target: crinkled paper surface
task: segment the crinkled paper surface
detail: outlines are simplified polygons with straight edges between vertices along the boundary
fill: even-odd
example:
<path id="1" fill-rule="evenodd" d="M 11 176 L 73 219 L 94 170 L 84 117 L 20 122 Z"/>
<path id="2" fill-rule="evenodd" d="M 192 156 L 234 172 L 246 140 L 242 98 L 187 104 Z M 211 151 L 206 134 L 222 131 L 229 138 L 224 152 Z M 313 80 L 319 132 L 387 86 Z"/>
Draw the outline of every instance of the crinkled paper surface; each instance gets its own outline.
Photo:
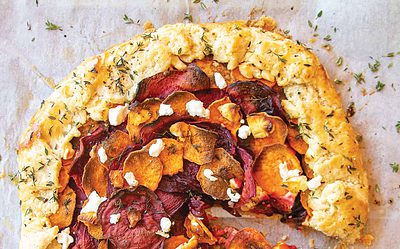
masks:
<path id="1" fill-rule="evenodd" d="M 365 166 L 369 173 L 370 187 L 370 220 L 366 230 L 377 238 L 372 248 L 395 248 L 400 220 L 400 173 L 393 173 L 389 163 L 400 162 L 400 135 L 394 126 L 400 119 L 400 55 L 385 57 L 388 53 L 400 51 L 400 24 L 397 19 L 400 14 L 400 2 L 395 0 L 387 1 L 372 0 L 366 1 L 280 1 L 276 0 L 266 1 L 220 0 L 217 4 L 210 0 L 204 0 L 204 5 L 178 0 L 138 1 L 123 0 L 115 1 L 72 1 L 66 0 L 52 1 L 38 0 L 38 7 L 34 0 L 24 1 L 20 0 L 10 1 L 2 0 L 0 4 L 1 23 L 0 28 L 0 101 L 0 172 L 2 176 L 0 183 L 0 199 L 2 203 L 0 210 L 0 248 L 17 248 L 21 221 L 17 190 L 7 176 L 17 171 L 16 150 L 18 137 L 40 104 L 52 91 L 49 86 L 62 79 L 85 58 L 103 51 L 114 44 L 122 42 L 143 31 L 142 26 L 149 19 L 156 27 L 183 21 L 186 12 L 190 11 L 194 22 L 205 22 L 255 18 L 263 14 L 273 16 L 282 30 L 288 30 L 294 39 L 305 43 L 316 52 L 332 79 L 341 79 L 343 83 L 337 86 L 345 106 L 355 102 L 356 113 L 350 121 L 363 138 L 361 143 L 364 153 Z M 337 242 L 307 229 L 302 232 L 294 230 L 275 219 L 233 218 L 226 213 L 218 211 L 217 215 L 222 217 L 220 222 L 238 227 L 251 226 L 263 231 L 271 242 L 275 242 L 285 235 L 289 235 L 289 242 L 307 248 L 310 239 L 315 239 L 316 248 L 332 248 Z M 372 74 L 367 63 L 374 63 L 370 56 L 380 61 L 381 65 L 378 72 Z M 365 74 L 365 83 L 357 84 L 351 73 L 361 73 Z M 62 30 L 46 30 L 46 19 L 61 26 Z M 376 81 L 380 81 L 386 85 L 382 91 L 375 92 Z M 343 57 L 343 65 L 338 67 L 335 62 L 339 56 Z M 125 24 L 124 13 L 132 19 L 133 24 Z M 328 51 L 324 44 L 329 44 L 333 47 Z M 322 16 L 315 19 L 321 9 Z M 314 33 L 319 34 L 312 43 Z M 313 28 L 309 28 L 308 19 L 312 24 Z"/>

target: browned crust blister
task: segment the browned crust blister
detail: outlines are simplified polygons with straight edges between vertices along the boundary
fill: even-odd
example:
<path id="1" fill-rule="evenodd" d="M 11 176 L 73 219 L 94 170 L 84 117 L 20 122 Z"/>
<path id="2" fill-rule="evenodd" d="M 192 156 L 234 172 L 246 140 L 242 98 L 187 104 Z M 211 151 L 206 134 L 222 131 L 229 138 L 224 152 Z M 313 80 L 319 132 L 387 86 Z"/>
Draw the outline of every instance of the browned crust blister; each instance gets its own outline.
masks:
<path id="1" fill-rule="evenodd" d="M 305 224 L 330 236 L 337 237 L 346 242 L 352 243 L 360 237 L 360 232 L 366 223 L 368 208 L 368 184 L 355 134 L 351 126 L 347 121 L 339 97 L 318 60 L 309 50 L 273 31 L 275 24 L 271 18 L 262 18 L 251 22 L 241 21 L 206 24 L 181 24 L 167 25 L 155 31 L 136 36 L 128 42 L 114 46 L 104 53 L 87 59 L 63 80 L 58 85 L 50 97 L 44 101 L 20 139 L 18 154 L 19 174 L 19 196 L 22 202 L 23 224 L 21 234 L 20 248 L 45 248 L 53 244 L 59 229 L 51 223 L 50 216 L 60 210 L 56 198 L 60 184 L 58 179 L 62 159 L 68 159 L 73 153 L 70 139 L 80 136 L 79 128 L 90 118 L 96 121 L 107 121 L 108 110 L 116 104 L 121 104 L 134 98 L 138 83 L 143 79 L 167 70 L 171 67 L 178 69 L 186 69 L 186 63 L 203 59 L 208 55 L 213 55 L 213 59 L 221 63 L 226 63 L 229 70 L 235 69 L 248 78 L 256 78 L 274 82 L 283 88 L 286 98 L 282 103 L 285 110 L 291 118 L 297 119 L 303 130 L 303 138 L 309 146 L 304 159 L 316 176 L 322 176 L 322 185 L 315 190 L 307 192 L 306 201 L 310 212 Z"/>

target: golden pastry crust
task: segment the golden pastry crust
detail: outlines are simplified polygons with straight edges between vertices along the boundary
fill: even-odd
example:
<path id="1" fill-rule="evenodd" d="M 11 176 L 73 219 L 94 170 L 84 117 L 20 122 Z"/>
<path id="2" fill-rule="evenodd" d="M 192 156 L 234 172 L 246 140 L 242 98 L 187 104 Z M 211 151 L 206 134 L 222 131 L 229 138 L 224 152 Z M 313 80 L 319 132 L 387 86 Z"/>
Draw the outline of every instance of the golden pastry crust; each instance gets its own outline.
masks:
<path id="1" fill-rule="evenodd" d="M 315 176 L 322 175 L 322 185 L 314 191 L 308 191 L 306 201 L 311 212 L 305 224 L 330 236 L 335 236 L 351 244 L 360 237 L 360 232 L 367 220 L 368 204 L 368 184 L 355 134 L 348 122 L 339 98 L 325 71 L 315 55 L 302 46 L 273 31 L 276 23 L 271 19 L 264 17 L 256 21 L 239 21 L 224 23 L 196 24 L 177 24 L 164 26 L 155 31 L 136 36 L 131 40 L 108 49 L 105 53 L 88 58 L 62 81 L 33 117 L 28 127 L 20 138 L 18 154 L 18 160 L 20 176 L 19 183 L 19 194 L 23 218 L 20 248 L 45 248 L 55 245 L 54 241 L 59 229 L 51 226 L 48 217 L 57 211 L 58 206 L 56 198 L 59 185 L 58 177 L 62 158 L 66 159 L 72 155 L 71 138 L 81 136 L 78 128 L 90 118 L 97 121 L 107 121 L 108 109 L 118 104 L 122 104 L 133 99 L 138 83 L 143 79 L 170 68 L 185 69 L 186 63 L 213 54 L 213 59 L 221 63 L 227 63 L 227 68 L 231 70 L 238 67 L 244 76 L 276 81 L 283 89 L 287 99 L 282 102 L 284 108 L 291 118 L 297 118 L 303 129 L 303 138 L 310 145 L 305 158 Z"/>

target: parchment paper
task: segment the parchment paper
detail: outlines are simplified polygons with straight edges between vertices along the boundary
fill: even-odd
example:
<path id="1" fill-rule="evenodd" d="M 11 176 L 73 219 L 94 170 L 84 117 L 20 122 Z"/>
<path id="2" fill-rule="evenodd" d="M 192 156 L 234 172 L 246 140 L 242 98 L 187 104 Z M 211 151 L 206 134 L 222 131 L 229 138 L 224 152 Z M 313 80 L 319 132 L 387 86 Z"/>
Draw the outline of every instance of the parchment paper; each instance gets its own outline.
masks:
<path id="1" fill-rule="evenodd" d="M 16 188 L 6 176 L 17 171 L 16 154 L 17 139 L 42 100 L 52 92 L 48 84 L 59 81 L 86 57 L 99 53 L 116 43 L 123 42 L 142 30 L 141 24 L 150 19 L 157 28 L 168 23 L 182 22 L 185 12 L 190 11 L 194 22 L 221 21 L 239 19 L 257 18 L 262 14 L 273 16 L 283 30 L 289 30 L 292 37 L 309 45 L 320 58 L 332 79 L 341 79 L 343 83 L 337 86 L 345 106 L 354 101 L 356 113 L 351 119 L 351 123 L 363 136 L 362 146 L 365 158 L 365 165 L 369 173 L 371 192 L 370 219 L 366 230 L 377 238 L 372 248 L 395 248 L 398 243 L 398 225 L 400 221 L 400 173 L 393 173 L 389 165 L 392 161 L 400 163 L 400 135 L 396 131 L 395 124 L 400 118 L 400 87 L 399 83 L 400 55 L 391 58 L 381 57 L 387 53 L 400 51 L 400 26 L 398 19 L 400 12 L 400 2 L 395 0 L 389 1 L 370 0 L 344 1 L 266 1 L 220 0 L 218 4 L 205 0 L 206 9 L 199 4 L 179 0 L 141 1 L 100 1 L 96 0 L 80 1 L 63 0 L 53 1 L 38 0 L 38 7 L 34 0 L 25 1 L 19 0 L 12 1 L 0 0 L 1 23 L 0 28 L 0 157 L 0 172 L 4 176 L 0 181 L 0 248 L 17 248 L 19 239 L 20 213 Z M 239 227 L 250 225 L 264 232 L 271 242 L 276 242 L 284 235 L 289 235 L 289 242 L 308 249 L 309 239 L 315 239 L 316 248 L 333 248 L 335 241 L 313 231 L 296 231 L 274 219 L 234 218 L 225 213 L 217 212 L 218 216 L 223 216 L 223 223 Z M 378 72 L 373 74 L 368 68 L 368 63 L 374 62 L 369 56 L 378 59 L 382 64 Z M 45 29 L 46 20 L 62 26 L 62 30 L 49 31 Z M 318 25 L 316 43 L 310 42 L 313 32 L 306 20 Z M 356 84 L 352 72 L 365 74 L 365 83 Z M 378 79 L 386 85 L 381 92 L 373 93 Z M 122 18 L 125 13 L 138 24 L 125 24 Z M 343 56 L 344 62 L 340 68 L 335 63 L 338 56 Z M 323 44 L 331 44 L 332 48 L 329 53 Z M 316 20 L 316 15 L 321 9 L 324 13 Z M 331 35 L 331 41 L 323 40 L 327 35 Z M 387 68 L 392 61 L 393 67 Z"/>

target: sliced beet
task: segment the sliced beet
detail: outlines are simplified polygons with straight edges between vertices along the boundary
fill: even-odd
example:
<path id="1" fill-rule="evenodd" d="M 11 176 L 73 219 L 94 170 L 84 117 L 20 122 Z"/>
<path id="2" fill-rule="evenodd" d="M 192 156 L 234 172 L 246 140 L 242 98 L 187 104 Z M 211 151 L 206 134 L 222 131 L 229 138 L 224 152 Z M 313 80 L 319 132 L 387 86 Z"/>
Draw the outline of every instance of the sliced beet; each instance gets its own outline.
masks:
<path id="1" fill-rule="evenodd" d="M 98 211 L 98 218 L 100 221 L 105 239 L 107 239 L 118 248 L 145 249 L 150 248 L 162 248 L 165 238 L 155 233 L 161 230 L 160 223 L 161 218 L 168 217 L 161 202 L 155 193 L 144 187 L 140 186 L 133 191 L 127 190 L 123 190 L 119 192 L 111 198 L 101 204 Z M 140 217 L 134 227 L 130 227 L 130 222 L 128 218 L 128 213 L 133 212 L 138 213 Z M 110 224 L 110 215 L 117 213 L 121 214 L 119 221 L 115 224 Z"/>
<path id="2" fill-rule="evenodd" d="M 193 92 L 210 88 L 210 79 L 197 65 L 193 64 L 189 64 L 186 70 L 179 71 L 175 70 L 159 73 L 155 75 L 145 79 L 140 82 L 136 98 L 137 101 L 141 102 L 148 98 L 156 97 L 162 99 L 166 97 L 170 94 L 176 91 L 186 91 Z"/>
<path id="3" fill-rule="evenodd" d="M 165 137 L 165 135 L 169 133 L 169 129 L 171 125 L 177 122 L 181 121 L 192 120 L 193 118 L 189 116 L 182 116 L 174 114 L 170 116 L 163 116 L 158 118 L 153 122 L 144 126 L 140 131 L 141 135 L 141 140 L 142 145 L 144 145 L 151 141 L 153 139 L 157 137 Z"/>
<path id="4" fill-rule="evenodd" d="M 91 236 L 87 230 L 87 228 L 83 223 L 79 222 L 75 224 L 74 224 L 71 229 L 71 233 L 74 239 L 74 241 L 71 248 L 74 249 L 97 249 L 98 247 L 98 241 Z"/>
<path id="5" fill-rule="evenodd" d="M 279 94 L 269 87 L 257 81 L 254 82 L 250 81 L 239 81 L 227 86 L 226 91 L 230 98 L 234 103 L 238 104 L 246 115 L 256 112 L 265 112 L 271 115 L 281 116 L 282 108 L 280 104 Z"/>
<path id="6" fill-rule="evenodd" d="M 193 191 L 198 193 L 202 193 L 202 190 L 200 184 L 196 178 L 196 175 L 198 171 L 200 166 L 194 163 L 185 160 L 183 168 L 185 169 L 181 172 L 172 176 L 167 175 L 163 176 L 159 184 L 158 189 L 166 192 L 187 193 Z"/>
<path id="7" fill-rule="evenodd" d="M 248 202 L 251 198 L 255 196 L 256 192 L 256 184 L 252 174 L 253 159 L 251 155 L 244 149 L 243 149 L 239 147 L 237 149 L 239 158 L 242 163 L 244 171 L 244 180 L 243 187 L 241 195 L 240 203 L 238 204 L 244 204 Z"/>
<path id="8" fill-rule="evenodd" d="M 214 200 L 210 197 L 206 195 L 198 195 L 191 197 L 189 201 L 189 211 L 195 216 L 199 218 L 202 218 L 203 223 L 207 224 L 208 223 L 208 219 L 205 210 L 213 206 Z"/>
<path id="9" fill-rule="evenodd" d="M 213 102 L 226 96 L 227 96 L 227 93 L 224 91 L 220 89 L 214 88 L 210 88 L 212 89 L 203 90 L 195 92 L 194 93 L 194 94 L 199 100 L 203 102 L 205 108 L 206 108 Z"/>
<path id="10" fill-rule="evenodd" d="M 84 168 L 89 159 L 89 154 L 91 150 L 94 145 L 99 143 L 107 137 L 108 133 L 104 126 L 99 126 L 94 132 L 89 135 L 80 138 L 79 150 L 75 155 L 70 172 L 70 174 L 74 179 L 77 185 L 81 186 L 82 177 Z"/>
<path id="11" fill-rule="evenodd" d="M 155 192 L 161 201 L 167 214 L 171 216 L 175 214 L 187 201 L 188 199 L 188 195 L 183 193 L 179 193 L 167 192 L 160 190 L 156 190 Z"/>
<path id="12" fill-rule="evenodd" d="M 302 205 L 300 199 L 300 195 L 299 193 L 296 197 L 290 213 L 288 214 L 284 214 L 282 218 L 281 219 L 282 222 L 289 223 L 293 223 L 297 226 L 301 226 L 301 225 L 305 220 L 307 216 L 307 212 L 303 206 Z"/>
<path id="13" fill-rule="evenodd" d="M 217 124 L 205 122 L 195 122 L 197 121 L 191 122 L 187 122 L 190 123 L 202 128 L 209 130 L 207 131 L 212 131 L 218 134 L 218 139 L 216 143 L 216 147 L 218 148 L 222 148 L 230 154 L 233 155 L 237 154 L 236 153 L 236 147 L 235 149 L 236 143 L 236 139 L 234 138 L 229 130 Z"/>

